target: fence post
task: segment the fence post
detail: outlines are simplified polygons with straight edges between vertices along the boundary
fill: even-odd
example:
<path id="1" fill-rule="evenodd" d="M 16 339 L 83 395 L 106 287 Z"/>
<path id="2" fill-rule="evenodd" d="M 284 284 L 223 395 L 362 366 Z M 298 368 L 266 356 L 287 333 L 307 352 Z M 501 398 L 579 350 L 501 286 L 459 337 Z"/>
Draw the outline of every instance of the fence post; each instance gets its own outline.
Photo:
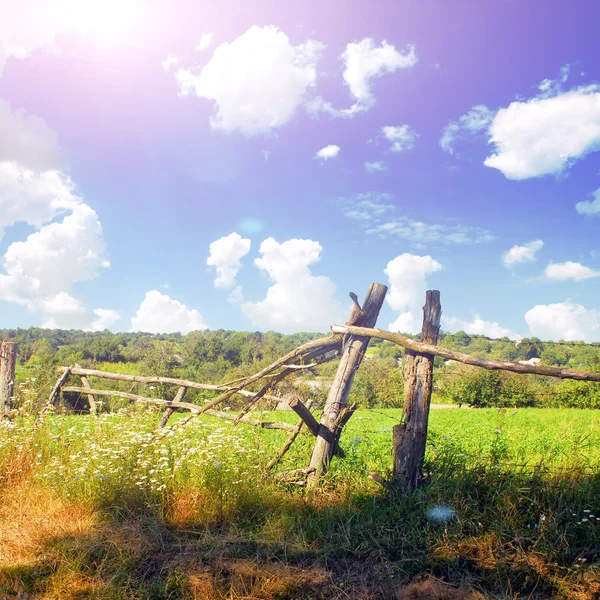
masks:
<path id="1" fill-rule="evenodd" d="M 309 486 L 314 487 L 320 476 L 326 472 L 331 459 L 336 449 L 340 431 L 334 431 L 334 426 L 340 414 L 347 406 L 347 401 L 355 374 L 361 363 L 370 340 L 369 337 L 347 334 L 344 340 L 342 356 L 321 417 L 319 431 L 311 457 L 309 468 L 311 471 L 308 477 Z M 358 305 L 355 294 L 350 295 L 356 303 L 348 324 L 374 328 L 388 288 L 381 284 L 372 283 L 369 288 L 362 309 Z"/>
<path id="2" fill-rule="evenodd" d="M 433 354 L 420 354 L 406 348 L 403 363 L 404 391 L 404 409 L 402 423 L 393 427 L 394 481 L 404 487 L 413 488 L 418 487 L 422 479 L 433 379 Z M 428 290 L 426 294 L 426 303 L 423 309 L 422 342 L 436 345 L 440 327 L 441 312 L 440 292 L 436 290 Z"/>
<path id="3" fill-rule="evenodd" d="M 10 412 L 13 407 L 14 385 L 17 350 L 17 344 L 12 342 L 0 341 L 0 411 L 3 418 L 8 417 Z"/>

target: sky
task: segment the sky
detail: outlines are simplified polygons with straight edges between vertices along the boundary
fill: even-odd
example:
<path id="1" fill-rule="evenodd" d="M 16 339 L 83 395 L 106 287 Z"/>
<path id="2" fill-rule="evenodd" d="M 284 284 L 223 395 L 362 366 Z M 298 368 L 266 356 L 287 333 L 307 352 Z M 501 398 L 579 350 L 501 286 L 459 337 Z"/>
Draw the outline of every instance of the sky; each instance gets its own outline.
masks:
<path id="1" fill-rule="evenodd" d="M 600 341 L 600 40 L 597 34 L 600 7 L 596 0 L 478 0 L 306 1 L 255 0 L 208 2 L 193 0 L 0 0 L 0 326 L 185 333 L 206 328 L 254 331 L 327 331 L 331 325 L 345 322 L 351 311 L 350 291 L 363 298 L 371 281 L 390 287 L 377 325 L 385 330 L 420 332 L 425 289 L 441 290 L 442 329 L 497 337 Z"/>

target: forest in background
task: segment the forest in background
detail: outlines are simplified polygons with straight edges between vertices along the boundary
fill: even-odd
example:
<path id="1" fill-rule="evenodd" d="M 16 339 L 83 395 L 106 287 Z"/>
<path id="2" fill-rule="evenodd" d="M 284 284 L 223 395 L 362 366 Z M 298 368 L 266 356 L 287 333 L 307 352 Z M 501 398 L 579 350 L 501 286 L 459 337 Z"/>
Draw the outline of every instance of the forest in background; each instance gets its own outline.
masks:
<path id="1" fill-rule="evenodd" d="M 183 335 L 179 333 L 167 334 L 92 332 L 31 328 L 0 330 L 0 338 L 19 344 L 17 379 L 17 403 L 20 389 L 50 385 L 55 376 L 57 366 L 75 365 L 134 374 L 178 377 L 206 383 L 222 383 L 254 372 L 305 342 L 324 335 L 314 332 L 286 335 L 273 332 L 240 332 L 224 330 L 204 330 Z M 561 381 L 543 377 L 477 369 L 435 357 L 435 402 L 449 402 L 477 406 L 522 407 L 526 406 L 600 408 L 600 386 L 594 383 L 569 380 Z M 514 361 L 537 359 L 543 364 L 589 371 L 600 371 L 600 347 L 579 342 L 544 342 L 536 338 L 527 338 L 517 342 L 504 338 L 495 340 L 462 332 L 452 334 L 442 333 L 438 345 L 483 358 Z M 400 366 L 403 353 L 402 347 L 377 339 L 372 339 L 364 362 L 356 376 L 351 398 L 362 407 L 401 407 L 403 402 L 403 383 Z M 325 401 L 326 386 L 302 385 L 311 380 L 327 381 L 333 377 L 338 362 L 334 361 L 299 375 L 296 391 L 311 397 L 318 407 Z M 290 391 L 289 383 L 275 391 L 281 395 Z"/>

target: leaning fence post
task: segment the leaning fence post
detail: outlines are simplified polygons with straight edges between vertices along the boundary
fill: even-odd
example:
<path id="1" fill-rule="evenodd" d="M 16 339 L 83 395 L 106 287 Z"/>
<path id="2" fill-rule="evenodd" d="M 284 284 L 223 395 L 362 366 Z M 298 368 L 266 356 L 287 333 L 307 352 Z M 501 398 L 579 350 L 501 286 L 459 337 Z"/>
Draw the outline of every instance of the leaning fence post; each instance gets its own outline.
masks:
<path id="1" fill-rule="evenodd" d="M 96 398 L 93 394 L 88 394 L 89 410 L 90 414 L 94 416 L 94 417 L 98 417 L 98 402 Z M 88 378 L 84 376 L 81 376 L 81 380 L 83 387 L 88 389 L 92 389 L 92 386 Z"/>
<path id="2" fill-rule="evenodd" d="M 2 341 L 0 343 L 0 411 L 3 418 L 8 417 L 13 407 L 14 387 L 16 361 L 17 353 L 17 343 Z"/>
<path id="3" fill-rule="evenodd" d="M 319 434 L 316 439 L 309 466 L 310 471 L 308 482 L 311 487 L 315 485 L 321 475 L 326 472 L 330 461 L 336 449 L 341 430 L 335 430 L 334 426 L 339 415 L 347 406 L 347 401 L 355 374 L 361 363 L 370 339 L 369 337 L 347 334 L 344 340 L 343 351 L 339 366 L 329 392 L 320 423 Z M 387 291 L 387 287 L 381 284 L 371 283 L 362 308 L 358 304 L 355 294 L 351 294 L 356 306 L 347 324 L 368 327 L 374 327 Z"/>
<path id="4" fill-rule="evenodd" d="M 159 424 L 159 428 L 163 428 L 166 426 L 169 419 L 175 412 L 175 408 L 169 407 L 164 411 L 161 419 Z M 186 393 L 187 388 L 182 386 L 178 390 L 173 400 L 175 402 L 182 402 Z"/>
<path id="5" fill-rule="evenodd" d="M 418 353 L 406 348 L 403 363 L 404 391 L 404 409 L 402 423 L 393 427 L 394 481 L 402 486 L 412 488 L 417 488 L 422 479 L 433 379 L 433 355 Z M 426 303 L 423 310 L 422 342 L 436 345 L 439 333 L 441 314 L 440 291 L 430 289 L 426 294 Z"/>

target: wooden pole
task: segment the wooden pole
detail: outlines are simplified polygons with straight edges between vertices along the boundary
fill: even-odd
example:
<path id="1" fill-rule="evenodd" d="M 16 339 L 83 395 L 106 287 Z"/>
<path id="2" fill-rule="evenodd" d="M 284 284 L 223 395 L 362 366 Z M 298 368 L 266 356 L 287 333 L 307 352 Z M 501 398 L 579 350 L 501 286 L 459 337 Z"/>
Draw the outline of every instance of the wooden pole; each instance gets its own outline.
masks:
<path id="1" fill-rule="evenodd" d="M 169 419 L 175 411 L 175 408 L 169 406 L 164 412 L 160 421 L 159 426 L 161 428 L 165 427 Z M 174 402 L 179 402 L 183 401 L 187 388 L 182 386 L 178 390 L 174 398 Z"/>
<path id="2" fill-rule="evenodd" d="M 12 342 L 0 341 L 0 405 L 1 415 L 4 419 L 8 417 L 13 407 L 15 373 L 17 352 L 17 344 Z"/>
<path id="3" fill-rule="evenodd" d="M 90 410 L 90 414 L 96 417 L 98 416 L 97 409 L 97 400 L 93 394 L 88 394 L 88 399 Z M 91 383 L 87 377 L 81 375 L 82 386 L 88 389 L 92 389 Z"/>
<path id="4" fill-rule="evenodd" d="M 309 410 L 309 407 L 303 404 L 298 396 L 294 395 L 288 401 L 288 406 L 304 421 L 308 428 L 314 436 L 318 436 L 320 427 L 318 422 Z"/>
<path id="5" fill-rule="evenodd" d="M 67 370 L 69 374 L 76 375 L 91 376 L 105 379 L 135 383 L 151 384 L 152 383 L 182 386 L 189 388 L 211 391 L 233 391 L 237 394 L 250 398 L 254 397 L 257 393 L 241 389 L 233 388 L 225 385 L 213 384 L 203 384 L 188 380 L 164 377 L 154 377 L 133 375 L 114 373 L 91 369 L 87 369 L 76 367 L 59 367 L 64 374 Z M 270 395 L 265 395 L 264 398 L 276 402 L 281 401 L 281 398 Z M 338 346 L 340 337 L 338 335 Z"/>
<path id="6" fill-rule="evenodd" d="M 314 487 L 319 478 L 327 471 L 331 459 L 337 445 L 339 435 L 334 434 L 333 427 L 340 413 L 347 405 L 347 401 L 355 374 L 360 365 L 369 342 L 370 338 L 349 334 L 344 338 L 342 355 L 338 369 L 328 395 L 320 423 L 319 431 L 311 457 L 308 485 Z M 381 284 L 371 283 L 362 308 L 358 305 L 355 294 L 350 294 L 356 304 L 348 324 L 374 327 L 387 291 L 387 287 Z"/>
<path id="7" fill-rule="evenodd" d="M 294 430 L 290 435 L 286 441 L 284 445 L 277 453 L 268 464 L 266 468 L 269 470 L 273 468 L 281 459 L 287 452 L 292 445 L 299 433 L 300 433 L 305 422 L 302 417 L 297 424 Z M 312 404 L 311 399 L 307 403 L 306 409 L 309 410 Z"/>
<path id="8" fill-rule="evenodd" d="M 600 382 L 600 372 L 588 372 L 542 365 L 524 365 L 508 361 L 502 361 L 480 358 L 438 346 L 414 340 L 399 333 L 392 333 L 380 329 L 357 326 L 335 325 L 330 328 L 334 334 L 352 334 L 373 337 L 389 341 L 418 353 L 426 353 L 489 370 L 504 370 L 521 374 L 533 374 L 565 379 Z"/>
<path id="9" fill-rule="evenodd" d="M 133 401 L 183 409 L 188 410 L 194 415 L 206 414 L 229 420 L 234 420 L 237 416 L 213 410 L 207 405 L 201 406 L 195 405 L 187 402 L 145 397 L 140 395 L 114 390 L 109 390 L 91 389 L 83 387 L 73 386 L 65 386 L 61 388 L 65 392 L 71 392 L 89 395 L 115 397 L 122 397 Z M 295 426 L 291 424 L 280 422 L 264 422 L 244 417 L 241 422 L 267 429 L 279 429 L 287 431 L 293 431 Z M 177 422 L 178 426 L 183 420 Z"/>
<path id="10" fill-rule="evenodd" d="M 54 387 L 51 392 L 48 402 L 48 406 L 57 404 L 60 394 L 61 388 L 71 375 L 71 367 L 61 368 L 62 372 L 57 381 Z"/>
<path id="11" fill-rule="evenodd" d="M 407 348 L 403 361 L 404 393 L 404 407 L 403 422 L 393 427 L 394 481 L 402 487 L 417 488 L 421 481 L 425 453 L 429 414 L 433 382 L 433 356 L 429 354 L 421 354 Z M 426 294 L 422 331 L 423 343 L 436 345 L 439 333 L 441 314 L 440 291 L 430 289 Z"/>

